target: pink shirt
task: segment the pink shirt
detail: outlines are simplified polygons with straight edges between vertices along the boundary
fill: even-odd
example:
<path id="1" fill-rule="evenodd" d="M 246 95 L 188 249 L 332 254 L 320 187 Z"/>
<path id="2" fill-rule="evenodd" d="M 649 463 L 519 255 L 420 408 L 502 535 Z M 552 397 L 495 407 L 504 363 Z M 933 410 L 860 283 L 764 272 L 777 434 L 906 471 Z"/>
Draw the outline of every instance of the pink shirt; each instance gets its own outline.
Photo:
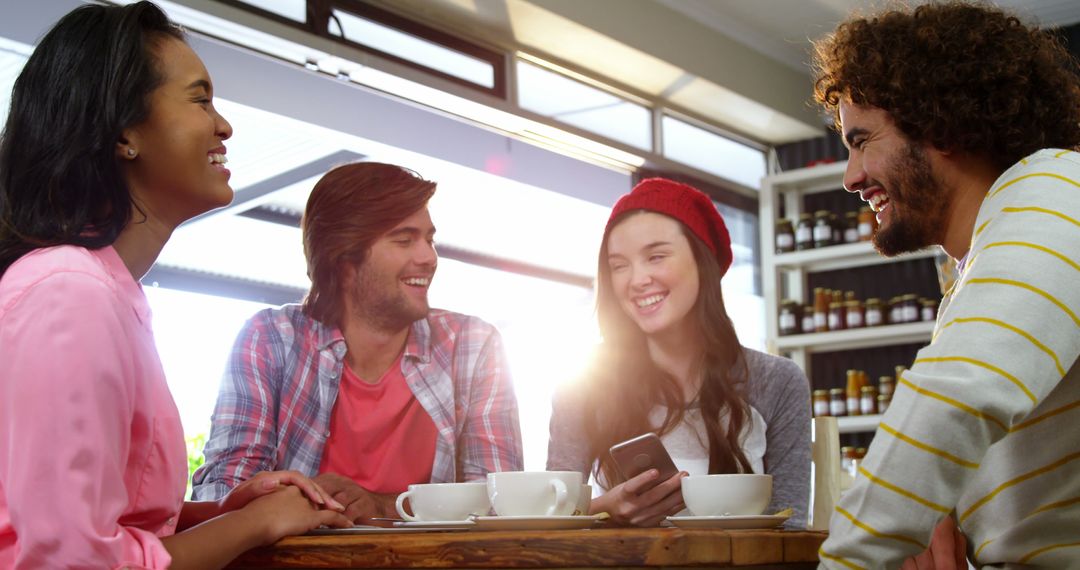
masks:
<path id="1" fill-rule="evenodd" d="M 375 384 L 364 383 L 348 366 L 344 366 L 337 398 L 332 411 L 330 428 L 319 471 L 337 473 L 351 478 L 368 491 L 385 494 L 405 492 L 410 484 L 430 482 L 438 435 L 435 423 L 411 391 L 401 370 L 401 355 Z"/>
<path id="2" fill-rule="evenodd" d="M 139 284 L 133 279 L 113 247 L 92 251 L 72 245 L 34 251 L 14 263 L 0 279 L 0 569 L 69 567 L 118 568 L 167 568 L 172 560 L 158 537 L 173 535 L 183 499 L 187 473 L 185 444 L 179 415 L 168 388 L 152 337 L 149 307 Z"/>

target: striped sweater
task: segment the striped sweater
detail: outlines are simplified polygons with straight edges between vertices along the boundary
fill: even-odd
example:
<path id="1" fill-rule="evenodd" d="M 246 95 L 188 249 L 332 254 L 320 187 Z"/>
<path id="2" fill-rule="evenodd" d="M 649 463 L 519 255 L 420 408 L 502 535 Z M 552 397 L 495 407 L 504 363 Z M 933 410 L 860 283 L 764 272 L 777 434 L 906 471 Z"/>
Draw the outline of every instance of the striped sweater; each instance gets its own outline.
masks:
<path id="1" fill-rule="evenodd" d="M 1080 153 L 1045 148 L 1010 168 L 992 185 L 980 208 L 965 268 L 955 286 L 942 300 L 933 339 L 899 381 L 892 405 L 884 416 L 853 488 L 842 497 L 830 522 L 831 535 L 821 549 L 822 568 L 898 568 L 903 559 L 926 548 L 936 522 L 953 511 L 969 543 L 968 557 L 979 567 L 1080 567 L 1080 246 Z"/>

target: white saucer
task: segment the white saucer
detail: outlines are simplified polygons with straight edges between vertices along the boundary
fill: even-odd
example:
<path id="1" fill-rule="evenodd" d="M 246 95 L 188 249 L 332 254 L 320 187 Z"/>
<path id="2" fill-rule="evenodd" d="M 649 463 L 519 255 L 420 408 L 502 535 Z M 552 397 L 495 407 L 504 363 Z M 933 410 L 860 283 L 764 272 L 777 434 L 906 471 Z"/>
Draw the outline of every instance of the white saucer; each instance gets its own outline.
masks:
<path id="1" fill-rule="evenodd" d="M 474 529 L 479 530 L 537 530 L 578 529 L 591 528 L 599 523 L 604 517 L 599 515 L 591 516 L 477 516 L 472 518 L 475 523 Z"/>
<path id="2" fill-rule="evenodd" d="M 442 530 L 454 530 L 467 529 L 476 525 L 472 520 L 459 520 L 457 521 L 411 521 L 397 522 L 393 523 L 394 528 L 415 529 Z"/>
<path id="3" fill-rule="evenodd" d="M 670 516 L 666 519 L 676 526 L 682 528 L 701 528 L 734 530 L 743 529 L 769 529 L 779 527 L 788 519 L 790 515 L 755 515 L 751 516 Z"/>

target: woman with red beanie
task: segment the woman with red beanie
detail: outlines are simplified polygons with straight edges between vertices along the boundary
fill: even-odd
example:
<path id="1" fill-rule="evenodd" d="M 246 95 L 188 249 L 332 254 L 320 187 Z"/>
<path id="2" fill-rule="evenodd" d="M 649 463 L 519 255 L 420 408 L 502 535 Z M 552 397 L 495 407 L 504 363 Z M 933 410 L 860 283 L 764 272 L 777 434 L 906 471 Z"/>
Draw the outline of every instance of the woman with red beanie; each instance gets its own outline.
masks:
<path id="1" fill-rule="evenodd" d="M 682 476 L 720 473 L 764 473 L 773 475 L 773 496 L 767 513 L 790 507 L 795 513 L 785 524 L 789 528 L 805 527 L 809 492 L 810 446 L 809 386 L 805 376 L 792 361 L 741 347 L 724 305 L 720 281 L 732 263 L 731 240 L 722 217 L 706 195 L 690 186 L 660 178 L 645 179 L 616 203 L 608 221 L 599 254 L 597 288 L 597 313 L 603 341 L 594 364 L 581 380 L 556 395 L 551 421 L 547 469 L 591 472 L 603 493 L 592 500 L 590 512 L 608 512 L 616 523 L 651 527 L 684 509 L 680 486 Z M 658 434 L 681 472 L 661 482 L 655 469 L 623 481 L 608 451 L 611 446 L 647 432 Z"/>

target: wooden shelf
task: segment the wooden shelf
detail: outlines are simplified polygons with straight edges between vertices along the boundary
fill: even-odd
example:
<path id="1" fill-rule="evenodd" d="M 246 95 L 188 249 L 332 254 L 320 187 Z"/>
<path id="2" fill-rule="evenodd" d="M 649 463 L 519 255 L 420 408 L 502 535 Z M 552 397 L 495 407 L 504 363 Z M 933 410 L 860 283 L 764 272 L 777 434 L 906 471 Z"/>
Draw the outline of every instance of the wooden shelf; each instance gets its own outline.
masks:
<path id="1" fill-rule="evenodd" d="M 853 433 L 872 432 L 876 431 L 882 416 L 878 414 L 873 415 L 859 416 L 846 416 L 837 418 L 838 428 L 839 433 Z"/>
<path id="2" fill-rule="evenodd" d="M 780 350 L 804 349 L 813 352 L 831 352 L 886 345 L 896 345 L 930 341 L 934 326 L 934 322 L 916 322 L 893 325 L 888 325 L 845 330 L 784 336 L 778 337 L 775 346 Z"/>
<path id="3" fill-rule="evenodd" d="M 897 262 L 912 259 L 933 258 L 939 249 L 934 247 L 912 253 L 904 254 L 894 257 L 884 257 L 875 250 L 870 242 L 858 242 L 780 254 L 776 254 L 773 258 L 774 265 L 781 269 L 801 269 L 811 272 L 832 270 Z"/>

